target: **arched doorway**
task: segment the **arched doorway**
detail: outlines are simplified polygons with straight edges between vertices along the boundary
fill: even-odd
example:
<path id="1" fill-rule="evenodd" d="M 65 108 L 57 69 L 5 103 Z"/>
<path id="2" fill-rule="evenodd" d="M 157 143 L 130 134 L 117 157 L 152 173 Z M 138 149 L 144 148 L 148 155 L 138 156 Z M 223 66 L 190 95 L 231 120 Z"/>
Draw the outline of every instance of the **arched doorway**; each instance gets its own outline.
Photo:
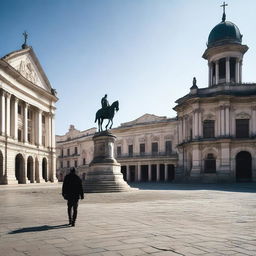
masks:
<path id="1" fill-rule="evenodd" d="M 34 175 L 33 160 L 33 159 L 30 155 L 27 160 L 27 177 L 30 182 L 30 183 L 34 183 L 35 178 Z"/>
<path id="2" fill-rule="evenodd" d="M 22 155 L 21 154 L 17 154 L 19 155 L 16 155 L 15 162 L 15 173 L 16 179 L 17 179 L 19 184 L 24 184 L 25 182 L 25 170 L 24 159 Z"/>
<path id="3" fill-rule="evenodd" d="M 45 158 L 43 158 L 42 163 L 42 175 L 43 179 L 47 182 L 48 179 L 47 174 L 47 159 Z"/>
<path id="4" fill-rule="evenodd" d="M 250 153 L 246 151 L 240 151 L 236 156 L 236 181 L 239 182 L 246 182 L 251 181 L 252 175 L 252 158 Z"/>

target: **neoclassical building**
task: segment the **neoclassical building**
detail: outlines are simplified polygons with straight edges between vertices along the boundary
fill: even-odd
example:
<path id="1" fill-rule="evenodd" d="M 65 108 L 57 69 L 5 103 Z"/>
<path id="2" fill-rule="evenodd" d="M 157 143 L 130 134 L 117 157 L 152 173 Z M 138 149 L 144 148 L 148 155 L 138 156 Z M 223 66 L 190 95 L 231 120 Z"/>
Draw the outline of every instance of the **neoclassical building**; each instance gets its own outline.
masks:
<path id="1" fill-rule="evenodd" d="M 242 36 L 237 26 L 226 19 L 225 11 L 221 22 L 214 27 L 209 34 L 207 46 L 203 56 L 209 67 L 208 78 L 209 76 L 208 87 L 198 88 L 195 78 L 188 94 L 177 100 L 174 109 L 177 113 L 177 118 L 159 117 L 147 114 L 133 121 L 125 123 L 111 131 L 117 136 L 115 148 L 116 158 L 121 164 L 124 177 L 127 181 L 164 181 L 209 182 L 237 182 L 256 181 L 256 83 L 242 83 L 242 67 L 243 57 L 248 49 L 247 45 L 242 44 Z M 77 145 L 77 158 L 76 162 L 69 161 L 73 156 L 58 153 L 58 168 L 59 176 L 64 173 L 69 165 L 81 167 L 81 163 L 88 164 L 92 158 L 93 147 L 92 138 L 94 130 L 90 129 L 91 133 L 84 137 L 77 131 L 77 138 L 61 140 L 57 137 L 57 149 L 66 151 Z M 80 168 L 81 173 L 85 176 L 88 165 L 84 168 Z M 86 160 L 82 160 L 84 155 L 88 155 Z"/>
<path id="2" fill-rule="evenodd" d="M 182 170 L 181 175 L 187 180 L 204 182 L 215 181 L 223 182 L 228 181 L 232 182 L 237 181 L 256 181 L 256 83 L 242 83 L 242 67 L 243 57 L 248 49 L 247 45 L 242 45 L 242 36 L 238 27 L 233 23 L 227 20 L 224 12 L 222 21 L 213 28 L 210 33 L 208 39 L 207 48 L 203 54 L 203 58 L 207 60 L 209 69 L 209 80 L 207 88 L 198 88 L 195 79 L 193 85 L 190 89 L 190 93 L 181 98 L 176 101 L 177 105 L 173 108 L 177 111 L 179 136 L 178 139 L 179 162 L 178 166 Z"/>
<path id="3" fill-rule="evenodd" d="M 0 59 L 0 156 L 0 184 L 12 184 L 39 183 L 49 181 L 54 182 L 56 179 L 56 163 L 55 140 L 55 104 L 57 100 L 56 93 L 52 88 L 32 48 L 27 46 L 25 41 L 21 49 L 10 53 Z"/>
<path id="4" fill-rule="evenodd" d="M 176 118 L 159 117 L 154 115 L 146 114 L 141 117 L 133 121 L 121 124 L 121 126 L 110 131 L 117 137 L 114 150 L 116 159 L 121 165 L 121 169 L 125 180 L 130 181 L 173 181 L 175 176 L 175 168 L 178 162 L 177 145 L 177 122 Z M 58 158 L 57 165 L 57 177 L 61 182 L 64 176 L 68 173 L 70 167 L 77 167 L 79 175 L 84 179 L 90 163 L 93 158 L 93 152 L 94 148 L 92 138 L 96 131 L 96 128 L 83 131 L 76 130 L 72 124 L 68 132 L 62 136 L 56 136 L 57 154 Z"/>

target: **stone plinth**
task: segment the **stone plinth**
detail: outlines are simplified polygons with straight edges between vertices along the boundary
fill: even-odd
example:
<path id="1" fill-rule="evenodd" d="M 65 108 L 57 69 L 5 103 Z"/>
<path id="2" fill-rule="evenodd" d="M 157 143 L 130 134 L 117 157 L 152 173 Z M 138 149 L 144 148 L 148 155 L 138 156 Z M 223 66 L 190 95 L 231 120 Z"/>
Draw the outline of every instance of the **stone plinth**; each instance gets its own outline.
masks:
<path id="1" fill-rule="evenodd" d="M 121 172 L 121 167 L 114 157 L 114 143 L 116 138 L 111 132 L 106 131 L 99 133 L 95 134 L 93 138 L 94 144 L 94 157 L 91 163 L 88 171 L 86 177 L 84 184 L 84 188 L 85 192 L 122 192 L 131 190 L 130 186 L 124 181 L 123 176 Z"/>

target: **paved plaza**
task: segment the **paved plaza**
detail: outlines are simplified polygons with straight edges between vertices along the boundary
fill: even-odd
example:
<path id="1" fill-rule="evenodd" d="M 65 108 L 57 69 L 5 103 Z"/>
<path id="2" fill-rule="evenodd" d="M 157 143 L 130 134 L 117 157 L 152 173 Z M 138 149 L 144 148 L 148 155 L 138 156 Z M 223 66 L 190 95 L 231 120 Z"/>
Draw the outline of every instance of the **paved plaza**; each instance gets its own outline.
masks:
<path id="1" fill-rule="evenodd" d="M 164 256 L 193 255 L 256 255 L 256 184 L 249 184 L 200 185 L 170 184 L 132 184 L 141 188 L 132 192 L 96 194 L 86 194 L 84 200 L 80 202 L 77 223 L 75 227 L 67 226 L 66 202 L 61 198 L 61 184 L 49 185 L 34 184 L 20 186 L 0 186 L 0 256 L 76 256 L 89 255 L 112 256 L 121 255 L 125 256 L 142 255 Z"/>

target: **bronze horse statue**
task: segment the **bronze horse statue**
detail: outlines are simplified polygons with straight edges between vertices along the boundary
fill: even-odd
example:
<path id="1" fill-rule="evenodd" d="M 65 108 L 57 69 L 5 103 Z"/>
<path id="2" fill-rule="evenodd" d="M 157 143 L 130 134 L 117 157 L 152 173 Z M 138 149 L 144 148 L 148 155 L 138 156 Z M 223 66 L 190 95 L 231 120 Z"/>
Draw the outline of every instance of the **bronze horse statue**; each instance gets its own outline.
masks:
<path id="1" fill-rule="evenodd" d="M 119 103 L 120 102 L 116 101 L 112 103 L 112 105 L 105 108 L 103 108 L 97 111 L 96 114 L 95 123 L 98 119 L 98 131 L 101 132 L 102 130 L 102 124 L 104 119 L 108 119 L 109 120 L 106 126 L 105 125 L 106 131 L 110 122 L 111 122 L 110 129 L 112 128 L 113 122 L 113 118 L 115 114 L 116 113 L 114 112 L 119 110 Z"/>

